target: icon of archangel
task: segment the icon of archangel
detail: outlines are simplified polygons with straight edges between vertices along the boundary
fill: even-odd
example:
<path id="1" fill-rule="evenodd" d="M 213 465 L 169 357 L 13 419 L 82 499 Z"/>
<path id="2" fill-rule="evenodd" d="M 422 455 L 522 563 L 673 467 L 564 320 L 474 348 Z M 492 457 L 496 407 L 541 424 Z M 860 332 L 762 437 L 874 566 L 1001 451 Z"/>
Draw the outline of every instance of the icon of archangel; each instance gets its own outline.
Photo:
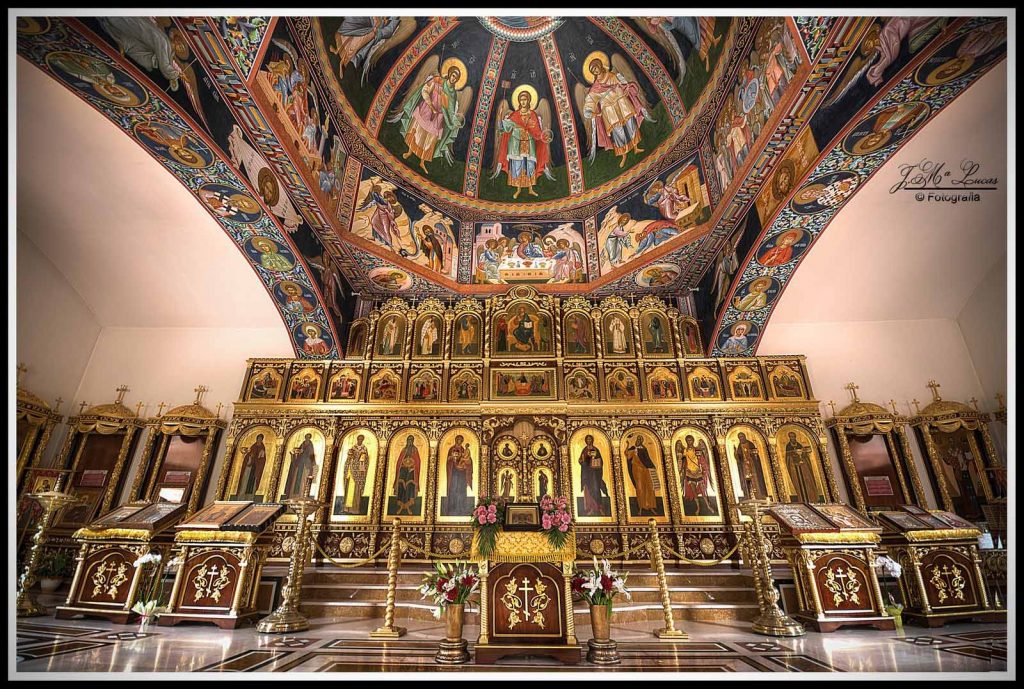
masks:
<path id="1" fill-rule="evenodd" d="M 584 121 L 589 148 L 588 158 L 592 163 L 599 149 L 611 149 L 620 158 L 619 167 L 623 168 L 629 153 L 641 154 L 646 150 L 640 147 L 642 137 L 641 126 L 644 121 L 654 122 L 645 96 L 628 61 L 619 54 L 613 54 L 611 58 L 601 51 L 593 51 L 584 62 L 584 78 L 589 85 L 589 89 L 578 82 L 574 90 L 574 98 Z"/>
<path id="2" fill-rule="evenodd" d="M 329 51 L 339 56 L 339 78 L 343 77 L 346 66 L 350 64 L 357 69 L 362 67 L 361 83 L 365 83 L 370 71 L 385 53 L 410 37 L 416 29 L 416 21 L 414 17 L 390 17 L 357 16 L 345 17 L 335 34 L 335 44 Z"/>
<path id="3" fill-rule="evenodd" d="M 541 174 L 551 180 L 555 179 L 550 170 L 551 157 L 549 145 L 552 140 L 550 104 L 546 98 L 539 98 L 536 90 L 532 85 L 524 84 L 517 87 L 511 95 L 515 110 L 503 97 L 499 102 L 495 123 L 495 131 L 494 168 L 492 179 L 505 171 L 508 185 L 516 189 L 513 197 L 517 198 L 524 188 L 532 195 L 537 196 L 534 187 Z"/>
<path id="4" fill-rule="evenodd" d="M 452 164 L 451 147 L 465 121 L 465 116 L 473 101 L 473 88 L 467 85 L 468 76 L 465 65 L 459 58 L 451 57 L 440 63 L 440 57 L 435 55 L 427 59 L 417 74 L 401 106 L 390 114 L 387 122 L 398 123 L 407 148 L 401 158 L 408 159 L 414 155 L 420 160 L 419 167 L 428 174 L 427 163 L 440 157 Z"/>

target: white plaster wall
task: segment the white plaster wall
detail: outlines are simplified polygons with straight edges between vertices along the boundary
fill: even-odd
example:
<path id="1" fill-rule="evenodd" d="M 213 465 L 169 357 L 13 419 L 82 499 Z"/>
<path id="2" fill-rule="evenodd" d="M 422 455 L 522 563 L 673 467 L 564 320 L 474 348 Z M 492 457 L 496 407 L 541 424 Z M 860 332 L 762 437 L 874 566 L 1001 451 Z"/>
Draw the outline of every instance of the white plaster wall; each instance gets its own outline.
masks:
<path id="1" fill-rule="evenodd" d="M 237 399 L 248 357 L 293 357 L 294 353 L 285 327 L 269 328 L 104 328 L 100 334 L 91 360 L 78 388 L 78 398 L 97 404 L 113 400 L 116 394 L 114 389 L 123 383 L 131 390 L 125 395 L 125 404 L 134 410 L 139 402 L 144 402 L 143 415 L 154 415 L 161 401 L 170 407 L 191 403 L 195 397 L 194 388 L 201 384 L 210 389 L 204 394 L 203 405 L 216 412 L 217 402 L 223 403 L 222 416 L 230 419 L 233 402 Z M 223 460 L 224 445 L 221 439 L 203 504 L 213 499 L 213 493 Z M 129 487 L 139 467 L 142 444 L 140 440 L 125 485 Z"/>
<path id="2" fill-rule="evenodd" d="M 759 355 L 805 353 L 812 390 L 816 398 L 822 401 L 823 416 L 831 416 L 831 410 L 825 403 L 832 399 L 839 410 L 851 400 L 844 386 L 851 381 L 860 386 L 857 392 L 861 399 L 888 406 L 889 400 L 895 400 L 902 415 L 915 413 L 911 400 L 918 399 L 922 408 L 932 398 L 927 382 L 933 378 L 941 384 L 939 392 L 946 399 L 965 401 L 975 397 L 982 400 L 984 392 L 973 365 L 970 352 L 957 322 L 950 319 L 830 322 L 816 323 L 773 323 L 767 328 L 757 351 Z M 911 435 L 916 464 L 931 505 L 936 505 L 927 477 L 922 450 Z M 838 453 L 830 436 L 829 446 L 834 474 L 841 483 Z M 994 336 L 1006 337 L 997 330 Z"/>

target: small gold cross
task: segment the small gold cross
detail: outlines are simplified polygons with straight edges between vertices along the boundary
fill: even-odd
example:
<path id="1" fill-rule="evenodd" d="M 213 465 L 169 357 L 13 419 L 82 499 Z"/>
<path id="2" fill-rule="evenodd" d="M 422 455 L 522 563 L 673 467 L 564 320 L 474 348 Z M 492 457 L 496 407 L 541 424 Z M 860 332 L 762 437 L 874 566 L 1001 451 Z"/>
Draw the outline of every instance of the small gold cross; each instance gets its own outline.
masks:
<path id="1" fill-rule="evenodd" d="M 828 405 L 830 406 L 832 413 L 833 418 L 836 414 L 835 404 L 833 400 L 829 400 Z"/>
<path id="2" fill-rule="evenodd" d="M 899 415 L 899 414 L 895 400 L 891 399 L 890 401 L 890 405 L 892 408 L 895 415 Z"/>
<path id="3" fill-rule="evenodd" d="M 54 411 L 59 412 L 60 407 L 64 401 L 62 397 L 58 396 L 55 401 L 55 407 Z"/>
<path id="4" fill-rule="evenodd" d="M 197 393 L 195 403 L 196 405 L 200 404 L 203 394 L 209 390 L 206 386 L 200 385 L 193 390 Z"/>
<path id="5" fill-rule="evenodd" d="M 941 397 L 939 395 L 937 391 L 940 386 L 936 381 L 930 380 L 927 387 L 931 388 L 933 396 L 933 401 L 941 401 Z"/>
<path id="6" fill-rule="evenodd" d="M 858 402 L 860 401 L 857 394 L 856 390 L 860 387 L 852 382 L 843 387 L 852 393 L 853 402 Z"/>
<path id="7" fill-rule="evenodd" d="M 920 414 L 920 411 L 919 402 L 916 398 L 912 400 L 912 402 L 916 410 L 916 414 Z"/>
<path id="8" fill-rule="evenodd" d="M 978 400 L 974 397 L 973 397 L 968 401 L 970 401 L 976 410 L 980 411 L 979 407 L 978 406 Z"/>
<path id="9" fill-rule="evenodd" d="M 165 402 L 160 402 L 158 408 L 157 417 L 162 416 L 164 407 L 167 406 Z"/>
<path id="10" fill-rule="evenodd" d="M 80 406 L 79 415 L 83 415 L 85 407 L 89 404 L 84 401 L 80 403 Z"/>
<path id="11" fill-rule="evenodd" d="M 217 417 L 219 420 L 223 404 L 219 402 L 218 402 L 217 407 Z"/>
<path id="12" fill-rule="evenodd" d="M 131 390 L 127 386 L 122 384 L 121 386 L 116 389 L 117 394 L 118 393 L 116 401 L 118 404 L 122 403 L 125 393 Z"/>

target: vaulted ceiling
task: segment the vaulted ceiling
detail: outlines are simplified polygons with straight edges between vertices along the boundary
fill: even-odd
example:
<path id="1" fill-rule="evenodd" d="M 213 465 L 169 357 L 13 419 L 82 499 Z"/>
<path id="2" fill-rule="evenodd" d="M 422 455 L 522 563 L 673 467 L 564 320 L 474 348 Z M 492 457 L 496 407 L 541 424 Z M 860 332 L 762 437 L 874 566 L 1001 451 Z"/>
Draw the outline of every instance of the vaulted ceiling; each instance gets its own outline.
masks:
<path id="1" fill-rule="evenodd" d="M 1006 54 L 1006 21 L 992 18 L 752 17 L 315 17 L 18 18 L 18 53 L 101 112 L 177 178 L 238 248 L 277 305 L 299 355 L 307 339 L 323 338 L 335 357 L 357 291 L 365 297 L 488 294 L 525 282 L 552 293 L 693 295 L 711 354 L 751 353 L 786 283 L 836 213 L 898 148 Z"/>

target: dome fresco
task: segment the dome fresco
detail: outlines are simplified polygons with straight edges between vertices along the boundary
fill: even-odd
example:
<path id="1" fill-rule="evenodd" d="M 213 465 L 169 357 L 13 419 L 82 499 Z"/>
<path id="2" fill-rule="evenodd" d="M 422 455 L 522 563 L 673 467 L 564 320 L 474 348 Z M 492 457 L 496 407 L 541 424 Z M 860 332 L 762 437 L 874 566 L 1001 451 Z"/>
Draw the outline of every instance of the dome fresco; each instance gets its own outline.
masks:
<path id="1" fill-rule="evenodd" d="M 364 298 L 489 296 L 523 283 L 552 294 L 692 296 L 711 355 L 750 355 L 790 278 L 830 220 L 895 151 L 1006 54 L 1006 21 L 982 17 L 414 17 L 231 17 L 18 18 L 18 53 L 106 116 L 187 187 L 236 245 L 276 304 L 300 357 L 339 357 L 358 294 Z"/>

